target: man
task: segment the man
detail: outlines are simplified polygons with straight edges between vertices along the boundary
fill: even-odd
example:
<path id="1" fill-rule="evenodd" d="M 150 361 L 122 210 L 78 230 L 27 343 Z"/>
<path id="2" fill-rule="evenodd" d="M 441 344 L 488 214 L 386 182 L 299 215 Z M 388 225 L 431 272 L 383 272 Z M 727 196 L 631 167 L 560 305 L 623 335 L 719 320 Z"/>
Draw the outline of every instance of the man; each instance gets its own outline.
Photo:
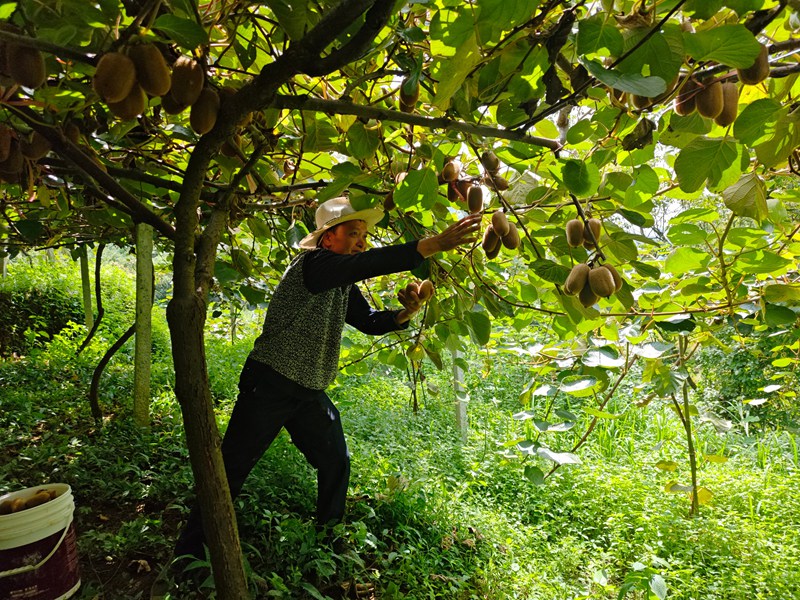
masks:
<path id="1" fill-rule="evenodd" d="M 469 215 L 437 235 L 405 244 L 367 250 L 367 232 L 383 217 L 383 211 L 376 209 L 356 211 L 344 196 L 321 203 L 315 214 L 317 229 L 300 242 L 303 251 L 291 262 L 275 291 L 268 307 L 261 335 L 257 339 L 241 373 L 238 396 L 222 444 L 222 452 L 232 498 L 238 495 L 248 474 L 282 429 L 286 427 L 294 444 L 318 472 L 317 520 L 320 526 L 342 520 L 351 466 L 338 411 L 324 391 L 336 377 L 342 332 L 345 322 L 367 334 L 378 335 L 405 328 L 422 303 L 416 293 L 403 290 L 398 296 L 403 309 L 376 311 L 370 307 L 354 283 L 379 275 L 408 271 L 418 266 L 429 256 L 474 241 L 481 215 Z M 202 557 L 204 538 L 199 508 L 195 505 L 175 550 L 175 556 L 188 555 Z"/>

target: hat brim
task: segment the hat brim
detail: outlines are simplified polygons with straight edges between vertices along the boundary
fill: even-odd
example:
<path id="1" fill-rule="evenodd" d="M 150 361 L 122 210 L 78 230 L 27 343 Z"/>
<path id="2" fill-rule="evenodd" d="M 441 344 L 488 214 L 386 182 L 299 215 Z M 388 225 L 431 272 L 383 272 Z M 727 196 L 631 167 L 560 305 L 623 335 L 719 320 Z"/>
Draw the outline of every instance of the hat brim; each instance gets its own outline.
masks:
<path id="1" fill-rule="evenodd" d="M 318 240 L 324 232 L 339 224 L 349 221 L 358 220 L 366 221 L 368 231 L 371 231 L 374 226 L 384 217 L 385 213 L 382 209 L 376 208 L 371 208 L 354 212 L 337 218 L 330 221 L 320 228 L 310 233 L 299 242 L 298 246 L 303 249 L 313 249 L 317 247 Z"/>

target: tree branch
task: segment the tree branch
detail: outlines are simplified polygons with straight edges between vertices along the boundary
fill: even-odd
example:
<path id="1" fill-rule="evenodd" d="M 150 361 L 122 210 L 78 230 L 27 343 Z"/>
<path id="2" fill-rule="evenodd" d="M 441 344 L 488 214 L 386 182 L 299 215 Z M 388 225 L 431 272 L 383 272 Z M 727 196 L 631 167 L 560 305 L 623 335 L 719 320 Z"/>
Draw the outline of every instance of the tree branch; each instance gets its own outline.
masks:
<path id="1" fill-rule="evenodd" d="M 560 150 L 561 144 L 556 140 L 531 136 L 522 132 L 477 125 L 455 120 L 445 117 L 428 117 L 391 110 L 359 105 L 340 100 L 326 100 L 300 96 L 293 96 L 277 95 L 273 107 L 280 108 L 302 110 L 332 114 L 347 114 L 361 117 L 409 124 L 431 129 L 441 129 L 465 133 L 483 137 L 512 140 L 546 148 L 555 151 Z"/>

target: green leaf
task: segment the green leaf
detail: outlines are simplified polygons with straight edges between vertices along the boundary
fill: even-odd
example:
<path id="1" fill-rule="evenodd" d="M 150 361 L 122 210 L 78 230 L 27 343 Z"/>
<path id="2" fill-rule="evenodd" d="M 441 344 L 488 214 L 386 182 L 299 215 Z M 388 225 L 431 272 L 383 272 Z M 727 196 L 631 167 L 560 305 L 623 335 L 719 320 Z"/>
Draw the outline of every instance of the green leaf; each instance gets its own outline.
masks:
<path id="1" fill-rule="evenodd" d="M 208 36 L 206 31 L 194 20 L 177 17 L 171 14 L 163 14 L 156 19 L 153 28 L 161 31 L 183 48 L 191 51 L 200 46 L 208 43 Z"/>
<path id="2" fill-rule="evenodd" d="M 775 304 L 767 303 L 764 309 L 764 315 L 766 324 L 774 327 L 792 324 L 797 320 L 797 314 L 790 308 Z"/>
<path id="3" fill-rule="evenodd" d="M 747 173 L 741 177 L 739 181 L 725 189 L 722 194 L 725 204 L 736 216 L 749 217 L 759 222 L 763 221 L 768 216 L 768 209 L 766 201 L 766 186 L 756 173 Z"/>
<path id="4" fill-rule="evenodd" d="M 775 253 L 764 250 L 756 251 L 742 254 L 735 263 L 735 268 L 745 273 L 760 274 L 770 274 L 777 277 L 783 274 L 787 268 L 793 264 L 791 261 Z"/>
<path id="5" fill-rule="evenodd" d="M 596 166 L 577 159 L 570 159 L 565 161 L 562 167 L 562 176 L 564 183 L 568 190 L 577 196 L 582 197 L 588 196 L 596 192 L 600 182 L 599 171 Z"/>
<path id="6" fill-rule="evenodd" d="M 666 89 L 666 83 L 664 79 L 660 77 L 651 76 L 645 77 L 637 73 L 623 73 L 619 71 L 611 69 L 606 69 L 601 63 L 591 60 L 583 60 L 582 62 L 591 75 L 606 85 L 618 90 L 633 94 L 652 98 L 661 95 Z"/>
<path id="7" fill-rule="evenodd" d="M 688 0 L 682 9 L 691 14 L 697 19 L 708 19 L 715 15 L 722 7 L 723 3 L 723 0 Z"/>
<path id="8" fill-rule="evenodd" d="M 669 472 L 673 472 L 677 470 L 678 466 L 677 462 L 665 460 L 659 460 L 655 465 L 658 469 Z"/>
<path id="9" fill-rule="evenodd" d="M 441 110 L 447 110 L 454 95 L 464 82 L 467 76 L 482 58 L 480 49 L 474 34 L 465 40 L 463 44 L 458 48 L 454 56 L 444 61 L 435 74 L 439 82 L 432 104 Z"/>
<path id="10" fill-rule="evenodd" d="M 661 275 L 661 270 L 656 266 L 644 263 L 640 261 L 631 261 L 631 265 L 636 271 L 641 276 L 649 279 L 658 280 Z"/>
<path id="11" fill-rule="evenodd" d="M 614 20 L 607 13 L 598 13 L 588 18 L 581 19 L 578 24 L 577 51 L 580 56 L 594 53 L 600 53 L 606 56 L 619 56 L 623 50 L 623 37 Z"/>
<path id="12" fill-rule="evenodd" d="M 696 321 L 693 315 L 689 314 L 689 315 L 682 314 L 680 315 L 674 315 L 665 319 L 653 320 L 656 326 L 665 331 L 674 333 L 689 332 L 693 331 L 697 325 Z M 671 376 L 677 377 L 677 374 L 671 372 Z"/>
<path id="13" fill-rule="evenodd" d="M 545 480 L 543 471 L 538 467 L 530 465 L 527 465 L 524 470 L 525 477 L 535 485 L 543 485 Z"/>
<path id="14" fill-rule="evenodd" d="M 680 187 L 684 192 L 694 192 L 700 189 L 707 179 L 712 186 L 720 181 L 724 171 L 732 165 L 738 154 L 735 142 L 723 139 L 711 139 L 703 137 L 695 140 L 680 152 L 675 162 L 674 166 Z"/>
<path id="15" fill-rule="evenodd" d="M 766 167 L 770 168 L 775 167 L 785 162 L 794 149 L 800 144 L 800 113 L 796 111 L 790 113 L 787 109 L 783 109 L 770 133 L 769 137 L 754 146 L 758 160 Z"/>
<path id="16" fill-rule="evenodd" d="M 760 51 L 760 45 L 754 36 L 743 24 L 729 24 L 727 25 L 720 25 L 696 33 L 684 32 L 684 43 L 686 52 L 697 61 L 715 61 L 734 68 L 747 68 L 753 65 Z"/>
<path id="17" fill-rule="evenodd" d="M 653 593 L 660 600 L 664 600 L 667 596 L 668 591 L 666 583 L 662 576 L 658 574 L 653 574 L 650 578 L 649 585 L 650 589 Z"/>
<path id="18" fill-rule="evenodd" d="M 533 269 L 536 275 L 546 281 L 560 285 L 564 283 L 570 271 L 568 268 L 553 261 L 546 259 L 537 259 L 533 265 Z"/>
<path id="19" fill-rule="evenodd" d="M 664 264 L 666 271 L 678 276 L 694 271 L 699 271 L 704 272 L 709 261 L 710 261 L 709 253 L 689 247 L 681 247 L 673 251 L 667 258 Z"/>
<path id="20" fill-rule="evenodd" d="M 298 40 L 302 38 L 307 30 L 313 23 L 310 22 L 311 15 L 308 5 L 308 0 L 267 0 L 266 4 L 273 12 L 277 18 L 281 27 L 288 35 L 291 40 Z"/>
<path id="21" fill-rule="evenodd" d="M 310 151 L 327 152 L 335 149 L 339 136 L 338 130 L 328 121 L 323 118 L 309 119 L 307 126 L 304 145 L 306 149 Z"/>
<path id="22" fill-rule="evenodd" d="M 367 129 L 364 123 L 360 121 L 355 121 L 347 131 L 348 148 L 352 156 L 359 160 L 365 160 L 374 156 L 380 144 L 380 140 L 377 132 L 373 129 Z"/>
<path id="23" fill-rule="evenodd" d="M 612 369 L 617 368 L 625 364 L 625 359 L 619 355 L 616 349 L 612 346 L 605 346 L 597 348 L 593 348 L 585 352 L 581 358 L 581 362 L 588 367 L 596 367 Z"/>
<path id="24" fill-rule="evenodd" d="M 593 417 L 603 419 L 616 419 L 620 417 L 620 415 L 615 414 L 590 407 L 583 407 L 583 412 Z"/>
<path id="25" fill-rule="evenodd" d="M 800 284 L 773 284 L 771 285 L 767 285 L 764 289 L 764 299 L 769 302 L 782 302 L 795 304 L 800 302 Z"/>
<path id="26" fill-rule="evenodd" d="M 748 104 L 739 114 L 734 124 L 733 135 L 742 143 L 751 146 L 769 133 L 770 129 L 768 125 L 776 122 L 782 107 L 781 103 L 771 98 L 763 98 Z"/>
<path id="27" fill-rule="evenodd" d="M 537 450 L 537 454 L 542 457 L 550 460 L 560 465 L 567 464 L 581 464 L 580 458 L 576 455 L 572 453 L 566 452 L 559 453 L 543 447 L 541 447 Z"/>
<path id="28" fill-rule="evenodd" d="M 704 243 L 707 237 L 707 232 L 698 226 L 691 223 L 683 223 L 672 227 L 667 231 L 667 236 L 672 243 L 676 245 L 696 245 Z"/>
<path id="29" fill-rule="evenodd" d="M 628 51 L 645 38 L 649 36 L 638 48 L 616 67 L 619 71 L 638 74 L 645 73 L 650 76 L 660 77 L 666 82 L 670 82 L 677 76 L 684 61 L 685 54 L 682 30 L 677 24 L 663 26 L 661 31 L 653 34 L 650 27 L 639 28 L 631 32 L 626 39 L 624 51 Z"/>
<path id="30" fill-rule="evenodd" d="M 407 209 L 417 205 L 430 208 L 436 200 L 438 186 L 437 177 L 433 170 L 426 168 L 426 169 L 410 171 L 403 181 L 395 188 L 394 197 L 395 202 L 399 208 Z"/>
<path id="31" fill-rule="evenodd" d="M 465 314 L 465 318 L 470 330 L 471 337 L 475 343 L 482 346 L 487 344 L 490 338 L 491 330 L 491 321 L 486 313 L 471 311 Z"/>
<path id="32" fill-rule="evenodd" d="M 565 378 L 561 383 L 559 389 L 564 392 L 577 397 L 587 397 L 593 395 L 594 392 L 598 390 L 600 383 L 598 379 L 592 376 L 573 375 Z"/>

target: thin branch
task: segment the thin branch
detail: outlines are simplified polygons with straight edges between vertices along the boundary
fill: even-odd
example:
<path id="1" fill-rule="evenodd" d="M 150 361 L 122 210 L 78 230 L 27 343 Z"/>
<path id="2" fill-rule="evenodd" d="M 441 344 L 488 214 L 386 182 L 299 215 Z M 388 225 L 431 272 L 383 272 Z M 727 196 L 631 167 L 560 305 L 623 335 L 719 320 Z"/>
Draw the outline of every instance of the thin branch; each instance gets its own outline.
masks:
<path id="1" fill-rule="evenodd" d="M 399 111 L 357 105 L 353 103 L 340 100 L 325 100 L 301 96 L 293 96 L 277 95 L 273 106 L 279 108 L 320 112 L 331 114 L 347 114 L 361 117 L 408 124 L 430 129 L 443 129 L 449 131 L 458 131 L 464 133 L 488 138 L 507 139 L 547 148 L 556 152 L 562 145 L 556 140 L 531 136 L 521 132 L 485 126 L 476 125 L 443 117 L 427 117 L 419 115 L 403 113 Z"/>

